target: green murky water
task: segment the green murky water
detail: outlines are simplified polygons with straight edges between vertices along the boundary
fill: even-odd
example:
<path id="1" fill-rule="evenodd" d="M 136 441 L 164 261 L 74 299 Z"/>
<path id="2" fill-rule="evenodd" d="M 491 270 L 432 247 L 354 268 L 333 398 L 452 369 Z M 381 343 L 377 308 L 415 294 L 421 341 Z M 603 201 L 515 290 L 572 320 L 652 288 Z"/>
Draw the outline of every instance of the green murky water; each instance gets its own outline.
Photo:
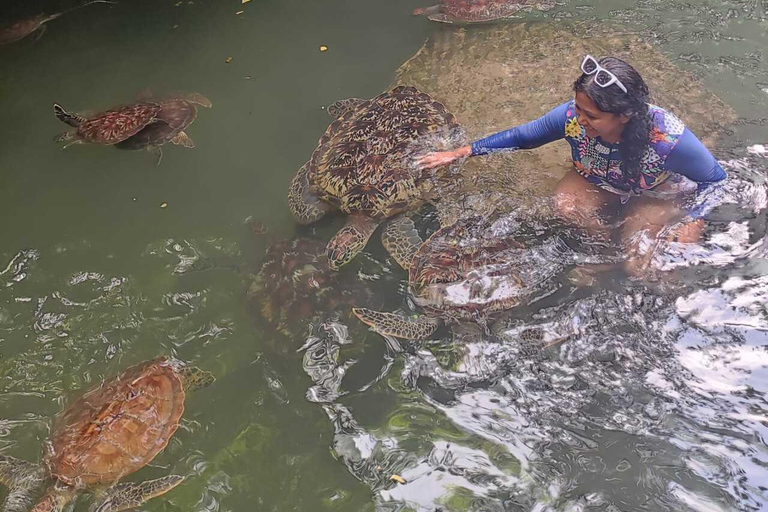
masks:
<path id="1" fill-rule="evenodd" d="M 568 1 L 550 11 L 491 26 L 449 27 L 411 16 L 413 1 L 154 1 L 122 0 L 116 5 L 95 4 L 50 21 L 44 34 L 0 47 L 0 218 L 0 442 L 0 453 L 37 461 L 56 414 L 80 391 L 132 364 L 166 353 L 213 371 L 218 382 L 188 398 L 183 424 L 165 451 L 135 478 L 177 473 L 190 476 L 181 487 L 144 505 L 145 510 L 442 510 L 446 511 L 599 510 L 757 510 L 766 505 L 766 355 L 768 325 L 766 267 L 766 164 L 746 148 L 765 142 L 768 87 L 766 11 L 760 2 Z M 657 265 L 674 270 L 683 283 L 667 295 L 617 276 L 606 289 L 562 289 L 547 301 L 522 311 L 492 339 L 443 331 L 431 342 L 399 351 L 349 317 L 320 309 L 292 313 L 286 335 L 261 317 L 246 290 L 270 243 L 300 234 L 324 242 L 341 225 L 338 216 L 309 228 L 297 228 L 284 200 L 292 175 L 307 160 L 330 120 L 323 107 L 343 97 L 372 97 L 399 80 L 395 71 L 426 43 L 437 82 L 453 73 L 484 72 L 479 59 L 454 69 L 439 66 L 464 50 L 489 61 L 525 20 L 535 29 L 541 58 L 556 76 L 574 77 L 575 70 L 553 67 L 546 43 L 563 44 L 562 34 L 600 38 L 603 31 L 631 32 L 668 61 L 669 69 L 694 76 L 727 104 L 680 104 L 697 119 L 722 118 L 714 151 L 732 175 L 701 244 L 670 249 Z M 51 113 L 55 101 L 74 111 L 96 111 L 133 100 L 146 91 L 159 95 L 173 91 L 201 92 L 213 102 L 187 130 L 196 149 L 166 145 L 160 167 L 150 153 L 76 145 L 63 152 L 52 139 L 65 128 Z M 374 242 L 360 261 L 348 268 L 337 290 L 360 287 L 390 307 L 404 306 L 404 276 Z M 577 333 L 573 341 L 529 354 L 515 343 L 514 327 L 532 324 Z M 71 8 L 65 1 L 1 2 L 0 19 L 9 20 Z M 457 89 L 441 100 L 464 112 L 484 111 L 479 99 Z M 525 91 L 540 85 L 513 67 L 503 71 Z M 255 236 L 247 219 L 266 223 L 269 233 Z M 198 271 L 196 265 L 209 259 L 223 264 Z M 389 480 L 394 473 L 407 479 L 405 486 Z M 482 132 L 482 119 L 472 119 L 472 130 Z"/>

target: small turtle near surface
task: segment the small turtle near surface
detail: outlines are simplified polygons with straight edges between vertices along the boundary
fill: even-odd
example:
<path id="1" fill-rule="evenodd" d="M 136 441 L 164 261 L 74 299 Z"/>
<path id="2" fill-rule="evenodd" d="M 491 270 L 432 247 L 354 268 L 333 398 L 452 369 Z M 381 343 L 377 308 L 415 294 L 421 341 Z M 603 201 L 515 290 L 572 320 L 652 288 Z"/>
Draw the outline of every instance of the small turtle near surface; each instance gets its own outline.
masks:
<path id="1" fill-rule="evenodd" d="M 83 116 L 67 112 L 60 104 L 54 104 L 54 112 L 57 118 L 64 123 L 76 128 L 75 132 L 70 131 L 64 132 L 56 138 L 56 142 L 70 141 L 65 147 L 74 144 L 87 143 L 103 145 L 112 145 L 127 139 L 137 133 L 156 120 L 161 107 L 158 103 L 150 102 L 143 102 L 116 107 L 87 118 Z"/>
<path id="2" fill-rule="evenodd" d="M 158 101 L 161 107 L 154 121 L 134 135 L 116 144 L 115 147 L 119 149 L 138 150 L 145 149 L 156 153 L 158 166 L 162 158 L 162 151 L 161 146 L 169 142 L 173 144 L 188 148 L 194 148 L 195 144 L 185 131 L 188 126 L 197 118 L 197 105 L 207 108 L 212 108 L 212 103 L 200 93 L 194 93 L 178 97 L 170 98 Z"/>
<path id="3" fill-rule="evenodd" d="M 0 45 L 7 44 L 21 40 L 31 34 L 35 33 L 35 40 L 39 39 L 44 33 L 46 28 L 45 24 L 69 12 L 95 3 L 116 4 L 117 2 L 106 0 L 91 0 L 82 4 L 54 14 L 48 15 L 44 13 L 18 20 L 4 26 L 0 26 Z"/>
<path id="4" fill-rule="evenodd" d="M 159 358 L 137 364 L 82 396 L 64 411 L 56 423 L 52 437 L 47 444 L 44 465 L 37 465 L 5 455 L 0 455 L 0 483 L 10 488 L 3 507 L 4 512 L 20 512 L 29 510 L 30 495 L 47 483 L 46 491 L 30 512 L 61 512 L 81 491 L 88 490 L 93 497 L 92 512 L 115 512 L 140 506 L 144 502 L 171 490 L 183 481 L 183 476 L 171 475 L 139 483 L 116 483 L 121 479 L 147 465 L 167 444 L 177 429 L 184 410 L 185 392 L 210 385 L 214 380 L 211 374 L 166 358 Z"/>
<path id="5" fill-rule="evenodd" d="M 352 260 L 365 246 L 378 225 L 434 198 L 436 181 L 449 169 L 454 170 L 458 167 L 441 167 L 423 173 L 414 167 L 413 162 L 420 138 L 455 138 L 460 131 L 458 123 L 444 105 L 413 87 L 399 86 L 370 100 L 350 99 L 336 102 L 327 109 L 336 119 L 321 138 L 309 161 L 299 170 L 292 183 L 289 194 L 289 206 L 296 219 L 303 224 L 315 222 L 332 210 L 339 210 L 348 216 L 347 223 L 329 242 L 326 251 L 332 269 L 337 269 Z M 385 243 L 395 235 L 388 235 L 390 229 L 397 229 L 397 223 L 386 223 L 383 238 L 386 249 L 391 250 Z"/>
<path id="6" fill-rule="evenodd" d="M 65 148 L 72 144 L 85 143 L 104 145 L 114 145 L 122 149 L 144 149 L 153 150 L 158 153 L 158 164 L 162 154 L 159 147 L 168 142 L 190 148 L 195 146 L 184 130 L 188 126 L 196 119 L 197 113 L 196 104 L 210 109 L 212 103 L 198 92 L 155 101 L 149 100 L 113 108 L 89 117 L 68 112 L 58 104 L 54 104 L 54 112 L 57 118 L 66 124 L 76 128 L 76 130 L 65 132 L 56 138 L 57 142 L 70 141 Z"/>
<path id="7" fill-rule="evenodd" d="M 414 9 L 413 15 L 426 15 L 430 20 L 445 23 L 477 23 L 493 21 L 512 17 L 521 11 L 533 9 L 543 11 L 551 9 L 555 6 L 555 0 L 441 0 L 438 4 L 430 7 Z"/>
<path id="8" fill-rule="evenodd" d="M 484 326 L 491 315 L 517 306 L 543 292 L 547 284 L 568 262 L 570 251 L 559 236 L 542 234 L 541 227 L 504 216 L 491 220 L 472 216 L 440 229 L 422 244 L 411 219 L 403 219 L 397 237 L 388 242 L 399 251 L 398 261 L 408 262 L 404 267 L 409 271 L 409 290 L 415 304 L 423 310 L 424 315 L 408 318 L 395 313 L 383 313 L 364 308 L 354 308 L 353 313 L 380 334 L 407 339 L 424 339 L 431 335 L 444 319 L 448 322 L 475 321 Z"/>

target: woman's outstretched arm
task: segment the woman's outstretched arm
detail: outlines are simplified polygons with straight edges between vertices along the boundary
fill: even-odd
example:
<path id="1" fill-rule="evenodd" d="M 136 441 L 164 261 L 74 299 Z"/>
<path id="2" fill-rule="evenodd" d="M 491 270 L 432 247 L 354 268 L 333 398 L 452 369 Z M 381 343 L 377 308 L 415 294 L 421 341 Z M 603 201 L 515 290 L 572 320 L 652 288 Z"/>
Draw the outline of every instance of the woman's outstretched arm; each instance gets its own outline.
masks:
<path id="1" fill-rule="evenodd" d="M 503 131 L 472 143 L 456 150 L 440 152 L 432 152 L 417 158 L 416 163 L 419 167 L 426 169 L 449 164 L 461 158 L 489 153 L 507 149 L 529 149 L 541 146 L 550 142 L 564 138 L 568 107 L 571 102 L 569 101 L 557 107 L 535 121 Z"/>
<path id="2" fill-rule="evenodd" d="M 471 143 L 472 155 L 480 155 L 506 149 L 532 149 L 565 137 L 565 126 L 567 118 L 567 112 L 571 102 L 569 101 L 557 107 L 535 121 L 506 130 Z"/>

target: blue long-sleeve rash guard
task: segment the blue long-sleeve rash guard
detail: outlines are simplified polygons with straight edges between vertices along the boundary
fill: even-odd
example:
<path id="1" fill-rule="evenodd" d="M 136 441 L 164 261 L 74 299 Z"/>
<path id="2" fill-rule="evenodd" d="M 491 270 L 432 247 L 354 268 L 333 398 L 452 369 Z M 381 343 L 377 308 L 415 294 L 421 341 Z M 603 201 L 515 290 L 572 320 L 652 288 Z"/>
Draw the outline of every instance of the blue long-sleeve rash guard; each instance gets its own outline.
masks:
<path id="1" fill-rule="evenodd" d="M 472 156 L 484 154 L 504 149 L 532 149 L 565 138 L 566 113 L 572 102 L 565 102 L 537 120 L 495 134 L 472 143 Z M 700 183 L 708 183 L 720 181 L 726 178 L 726 173 L 708 150 L 689 129 L 685 128 L 676 145 L 666 159 L 665 170 L 680 174 L 693 181 Z"/>

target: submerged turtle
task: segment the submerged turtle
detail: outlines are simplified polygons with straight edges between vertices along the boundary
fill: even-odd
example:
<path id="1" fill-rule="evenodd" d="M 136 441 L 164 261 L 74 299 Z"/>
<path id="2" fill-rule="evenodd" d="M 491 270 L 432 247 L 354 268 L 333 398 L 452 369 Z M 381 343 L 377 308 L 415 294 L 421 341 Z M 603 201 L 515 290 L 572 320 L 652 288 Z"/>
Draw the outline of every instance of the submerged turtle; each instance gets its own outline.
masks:
<path id="1" fill-rule="evenodd" d="M 404 267 L 409 271 L 409 288 L 414 302 L 426 314 L 412 319 L 397 314 L 377 312 L 364 308 L 353 308 L 354 315 L 379 333 L 407 339 L 423 339 L 432 334 L 440 324 L 441 319 L 451 322 L 470 319 L 484 325 L 491 314 L 515 307 L 533 296 L 562 269 L 566 259 L 567 247 L 557 236 L 543 237 L 539 227 L 522 223 L 506 215 L 492 221 L 477 217 L 469 217 L 437 230 L 423 245 L 411 220 L 403 219 L 399 230 L 390 232 L 398 236 L 387 242 L 401 253 L 397 261 L 409 261 Z"/>
<path id="2" fill-rule="evenodd" d="M 206 97 L 198 93 L 194 93 L 175 98 L 171 98 L 158 101 L 160 108 L 153 121 L 134 135 L 116 144 L 115 148 L 133 150 L 140 150 L 144 149 L 156 152 L 159 164 L 162 158 L 162 151 L 161 146 L 169 142 L 188 148 L 194 148 L 195 144 L 184 130 L 196 119 L 197 113 L 196 105 L 211 108 L 212 104 Z"/>
<path id="3" fill-rule="evenodd" d="M 555 0 L 441 0 L 438 4 L 430 7 L 414 9 L 413 15 L 426 15 L 429 20 L 446 23 L 460 23 L 487 22 L 512 17 L 520 11 L 533 9 L 542 10 L 551 9 L 555 4 Z"/>
<path id="4" fill-rule="evenodd" d="M 323 243 L 314 239 L 303 237 L 290 240 L 280 240 L 270 245 L 267 249 L 265 257 L 247 292 L 248 298 L 265 320 L 286 335 L 291 334 L 289 327 L 299 321 L 307 320 L 317 315 L 325 315 L 345 308 L 347 314 L 354 304 L 368 304 L 372 298 L 372 292 L 352 274 L 339 273 L 331 270 L 328 259 L 323 256 Z M 305 323 L 301 323 L 301 328 L 305 328 Z"/>
<path id="5" fill-rule="evenodd" d="M 88 118 L 77 114 L 70 113 L 58 104 L 54 104 L 54 112 L 57 118 L 66 124 L 76 128 L 78 130 L 65 132 L 58 137 L 56 141 L 71 141 L 66 147 L 72 144 L 83 143 L 90 143 L 104 145 L 113 145 L 125 140 L 139 132 L 155 120 L 162 107 L 158 102 L 141 102 L 133 104 L 117 107 L 97 114 Z"/>
<path id="6" fill-rule="evenodd" d="M 98 3 L 115 4 L 116 2 L 105 0 L 91 0 L 82 4 L 60 12 L 51 15 L 41 14 L 19 20 L 4 26 L 0 27 L 0 44 L 8 44 L 20 40 L 33 33 L 37 33 L 35 39 L 40 39 L 46 28 L 45 24 L 59 17 L 68 12 L 93 4 Z"/>
<path id="7" fill-rule="evenodd" d="M 458 125 L 453 115 L 440 103 L 414 87 L 399 86 L 370 100 L 356 99 L 343 100 L 330 106 L 328 112 L 337 118 L 327 129 L 309 161 L 298 172 L 292 183 L 289 195 L 290 209 L 300 223 L 308 224 L 316 221 L 333 209 L 338 209 L 349 216 L 346 225 L 328 242 L 327 253 L 332 268 L 337 269 L 347 263 L 363 248 L 378 225 L 385 220 L 429 200 L 435 184 L 434 179 L 442 170 L 419 171 L 412 163 L 416 140 L 428 134 L 435 135 L 442 129 L 447 136 L 458 131 Z M 387 226 L 383 240 L 392 239 Z"/>
<path id="8" fill-rule="evenodd" d="M 30 512 L 60 512 L 85 488 L 95 494 L 91 511 L 114 512 L 139 506 L 145 501 L 168 491 L 180 484 L 185 477 L 172 475 L 140 483 L 116 483 L 122 478 L 144 467 L 165 447 L 177 429 L 184 410 L 185 391 L 206 386 L 213 382 L 213 376 L 196 368 L 184 368 L 177 362 L 162 357 L 135 365 L 81 397 L 64 411 L 47 446 L 44 467 L 7 456 L 0 456 L 0 482 L 10 488 L 4 509 L 9 512 L 24 509 L 28 495 L 45 481 L 50 483 L 44 495 Z"/>

